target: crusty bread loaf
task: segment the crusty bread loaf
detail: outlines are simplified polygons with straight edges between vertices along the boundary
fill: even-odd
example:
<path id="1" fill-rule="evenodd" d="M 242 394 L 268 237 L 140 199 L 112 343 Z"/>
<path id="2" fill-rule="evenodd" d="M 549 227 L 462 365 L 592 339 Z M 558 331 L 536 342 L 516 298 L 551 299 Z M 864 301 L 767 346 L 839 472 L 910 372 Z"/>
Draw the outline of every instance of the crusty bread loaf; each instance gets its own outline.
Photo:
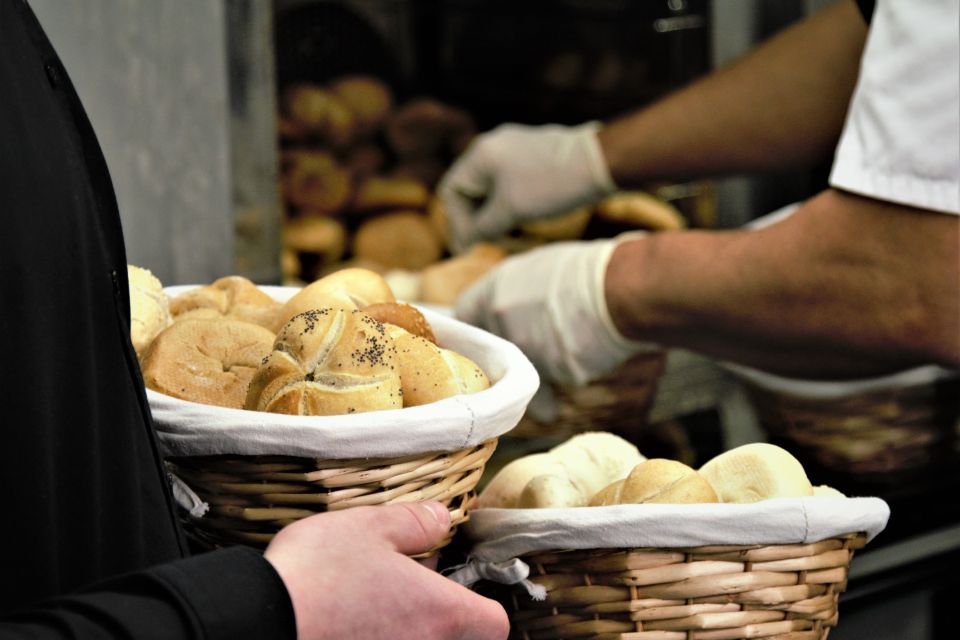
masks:
<path id="1" fill-rule="evenodd" d="M 719 501 L 718 497 L 709 482 L 694 469 L 676 460 L 658 458 L 647 460 L 637 465 L 624 480 L 617 493 L 616 499 L 619 504 L 664 503 L 682 504 L 687 503 L 710 503 Z"/>
<path id="2" fill-rule="evenodd" d="M 347 310 L 340 308 L 312 309 L 295 316 L 280 330 L 271 352 L 258 368 L 248 388 L 245 405 L 246 409 L 296 415 L 337 415 L 402 408 L 402 399 L 400 378 L 396 361 L 396 348 L 383 325 L 359 310 Z"/>
<path id="3" fill-rule="evenodd" d="M 508 464 L 491 479 L 479 497 L 480 507 L 512 508 L 522 506 L 528 508 L 586 506 L 590 498 L 610 483 L 623 478 L 638 464 L 645 460 L 635 446 L 617 435 L 601 432 L 588 432 L 574 437 L 547 452 L 521 457 Z M 529 483 L 531 490 L 524 492 Z"/>
<path id="4" fill-rule="evenodd" d="M 361 310 L 382 323 L 398 326 L 415 336 L 426 339 L 435 344 L 437 340 L 428 321 L 418 309 L 410 304 L 398 302 L 383 302 L 366 306 Z"/>
<path id="5" fill-rule="evenodd" d="M 284 304 L 278 313 L 276 326 L 277 331 L 296 315 L 309 310 L 331 307 L 337 307 L 347 309 L 359 309 L 376 303 L 396 301 L 392 291 L 382 276 L 374 271 L 362 268 L 344 268 L 329 274 L 313 282 L 300 290 Z"/>
<path id="6" fill-rule="evenodd" d="M 773 498 L 808 496 L 813 495 L 813 489 L 801 464 L 794 456 L 781 447 L 767 443 L 750 443 L 719 454 L 703 465 L 699 471 L 713 487 L 721 501 L 727 503 L 747 503 Z"/>
<path id="7" fill-rule="evenodd" d="M 494 245 L 486 243 L 477 243 L 466 253 L 431 264 L 421 271 L 420 286 L 420 299 L 424 302 L 441 305 L 453 305 L 462 293 L 486 274 L 497 264 L 506 257 L 506 253 Z"/>
<path id="8" fill-rule="evenodd" d="M 371 218 L 365 221 L 359 226 L 353 239 L 353 254 L 360 258 L 375 260 L 389 269 L 419 270 L 435 262 L 441 257 L 443 249 L 440 242 L 425 215 L 412 211 L 396 211 Z"/>
<path id="9" fill-rule="evenodd" d="M 264 327 L 235 319 L 218 318 L 214 319 L 187 319 L 176 322 L 160 333 L 152 342 L 143 355 L 141 363 L 144 381 L 147 387 L 174 397 L 205 404 L 235 408 L 243 408 L 248 384 L 261 361 L 271 350 L 275 335 Z"/>
<path id="10" fill-rule="evenodd" d="M 281 304 L 258 288 L 256 284 L 244 277 L 235 275 L 221 278 L 210 284 L 192 289 L 173 298 L 170 302 L 170 310 L 175 320 L 190 318 L 214 318 L 215 314 L 227 318 L 250 322 L 274 330 Z"/>
<path id="11" fill-rule="evenodd" d="M 169 308 L 169 301 L 158 278 L 147 269 L 132 265 L 127 266 L 131 317 L 130 322 L 131 340 L 137 354 L 141 355 L 156 335 L 171 323 L 171 316 Z"/>
<path id="12" fill-rule="evenodd" d="M 385 328 L 396 346 L 397 362 L 403 390 L 403 405 L 408 407 L 431 403 L 451 396 L 475 393 L 490 387 L 490 381 L 480 367 L 470 359 L 451 350 L 440 347 L 426 339 L 412 334 L 398 326 L 389 324 Z"/>

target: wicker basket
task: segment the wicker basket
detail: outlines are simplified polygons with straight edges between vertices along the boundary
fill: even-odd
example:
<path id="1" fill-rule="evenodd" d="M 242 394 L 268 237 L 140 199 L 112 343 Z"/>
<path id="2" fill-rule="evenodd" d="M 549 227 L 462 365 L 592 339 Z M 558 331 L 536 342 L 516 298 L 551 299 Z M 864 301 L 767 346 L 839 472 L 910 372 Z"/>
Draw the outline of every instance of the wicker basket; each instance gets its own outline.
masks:
<path id="1" fill-rule="evenodd" d="M 211 509 L 202 518 L 186 517 L 184 524 L 192 538 L 207 548 L 239 543 L 263 549 L 281 528 L 298 519 L 322 512 L 339 510 L 357 506 L 378 505 L 438 499 L 451 511 L 451 532 L 433 551 L 448 545 L 458 526 L 468 520 L 468 508 L 484 466 L 496 447 L 496 438 L 474 447 L 453 452 L 441 452 L 390 459 L 371 458 L 327 461 L 283 456 L 218 456 L 174 457 L 167 459 L 172 472 L 187 483 Z"/>
<path id="2" fill-rule="evenodd" d="M 657 350 L 640 354 L 629 360 L 614 372 L 583 387 L 562 387 L 556 389 L 556 416 L 549 419 L 536 419 L 529 411 L 514 430 L 510 431 L 510 438 L 534 438 L 546 436 L 565 440 L 574 435 L 596 429 L 599 424 L 607 431 L 623 434 L 635 433 L 644 427 L 656 392 L 657 382 L 665 367 L 666 355 L 664 351 Z"/>
<path id="3" fill-rule="evenodd" d="M 214 547 L 241 544 L 263 548 L 281 528 L 298 519 L 318 513 L 356 507 L 436 499 L 447 506 L 452 516 L 449 535 L 429 555 L 450 542 L 458 526 L 466 522 L 476 486 L 501 436 L 518 422 L 539 381 L 532 365 L 513 344 L 427 309 L 422 309 L 440 343 L 471 358 L 487 372 L 493 383 L 489 389 L 466 396 L 454 396 L 431 404 L 395 410 L 335 416 L 289 416 L 202 405 L 147 391 L 164 457 L 174 479 L 174 492 L 186 507 L 181 516 L 189 536 L 202 547 Z M 297 290 L 284 287 L 263 287 L 281 301 Z M 170 287 L 166 291 L 172 296 L 191 287 Z"/>
<path id="4" fill-rule="evenodd" d="M 547 600 L 534 602 L 523 587 L 485 586 L 482 590 L 505 605 L 511 619 L 511 638 L 529 640 L 581 638 L 585 640 L 725 640 L 764 638 L 771 640 L 825 640 L 838 619 L 838 595 L 844 590 L 853 551 L 865 545 L 864 534 L 849 534 L 810 544 L 757 546 L 711 546 L 665 549 L 617 549 L 539 553 L 521 558 L 531 567 L 530 580 L 546 588 Z"/>
<path id="5" fill-rule="evenodd" d="M 789 381 L 738 369 L 737 373 L 754 407 L 759 422 L 770 440 L 790 450 L 811 470 L 856 476 L 860 482 L 871 476 L 879 480 L 916 471 L 940 467 L 955 456 L 956 430 L 960 416 L 960 378 L 926 375 L 921 369 L 889 378 L 857 383 L 812 383 Z"/>

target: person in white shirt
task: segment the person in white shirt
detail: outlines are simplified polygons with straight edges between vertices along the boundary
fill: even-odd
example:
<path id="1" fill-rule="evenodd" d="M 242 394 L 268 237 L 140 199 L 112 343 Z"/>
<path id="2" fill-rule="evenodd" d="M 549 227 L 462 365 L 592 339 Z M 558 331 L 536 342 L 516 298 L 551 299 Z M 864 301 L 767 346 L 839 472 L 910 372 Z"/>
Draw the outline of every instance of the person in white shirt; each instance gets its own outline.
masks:
<path id="1" fill-rule="evenodd" d="M 785 376 L 822 379 L 869 377 L 930 363 L 960 367 L 960 132 L 958 3 L 953 0 L 914 3 L 880 0 L 869 23 L 852 0 L 843 0 L 776 35 L 747 56 L 642 109 L 605 124 L 526 126 L 506 124 L 478 137 L 440 183 L 455 248 L 463 248 L 480 239 L 494 237 L 522 222 L 559 215 L 617 190 L 650 181 L 784 168 L 814 163 L 835 154 L 829 188 L 801 203 L 791 215 L 758 229 L 685 231 L 558 243 L 509 258 L 459 298 L 455 311 L 460 318 L 499 333 L 522 348 L 549 381 L 580 384 L 599 377 L 650 344 L 684 348 Z"/>

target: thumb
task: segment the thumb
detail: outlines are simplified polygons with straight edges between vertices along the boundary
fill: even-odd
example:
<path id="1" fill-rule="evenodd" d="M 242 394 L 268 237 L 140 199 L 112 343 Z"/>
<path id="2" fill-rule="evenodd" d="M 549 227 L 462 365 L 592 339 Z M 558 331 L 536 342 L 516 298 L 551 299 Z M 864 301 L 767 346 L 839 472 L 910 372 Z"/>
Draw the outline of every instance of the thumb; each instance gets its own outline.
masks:
<path id="1" fill-rule="evenodd" d="M 428 501 L 419 503 L 404 503 L 377 507 L 378 512 L 375 524 L 375 534 L 398 552 L 408 556 L 428 552 L 441 542 L 449 533 L 451 517 L 449 512 L 444 505 L 436 501 Z"/>

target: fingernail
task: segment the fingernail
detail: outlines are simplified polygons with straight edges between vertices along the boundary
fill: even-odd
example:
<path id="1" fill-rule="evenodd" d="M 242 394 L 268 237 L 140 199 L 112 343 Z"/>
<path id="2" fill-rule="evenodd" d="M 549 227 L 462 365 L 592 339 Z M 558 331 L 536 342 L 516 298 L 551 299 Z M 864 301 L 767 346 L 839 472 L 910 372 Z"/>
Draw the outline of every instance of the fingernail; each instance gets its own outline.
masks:
<path id="1" fill-rule="evenodd" d="M 439 502 L 433 501 L 423 502 L 422 506 L 426 508 L 437 522 L 439 524 L 445 527 L 449 525 L 451 517 L 449 512 L 445 506 Z"/>

